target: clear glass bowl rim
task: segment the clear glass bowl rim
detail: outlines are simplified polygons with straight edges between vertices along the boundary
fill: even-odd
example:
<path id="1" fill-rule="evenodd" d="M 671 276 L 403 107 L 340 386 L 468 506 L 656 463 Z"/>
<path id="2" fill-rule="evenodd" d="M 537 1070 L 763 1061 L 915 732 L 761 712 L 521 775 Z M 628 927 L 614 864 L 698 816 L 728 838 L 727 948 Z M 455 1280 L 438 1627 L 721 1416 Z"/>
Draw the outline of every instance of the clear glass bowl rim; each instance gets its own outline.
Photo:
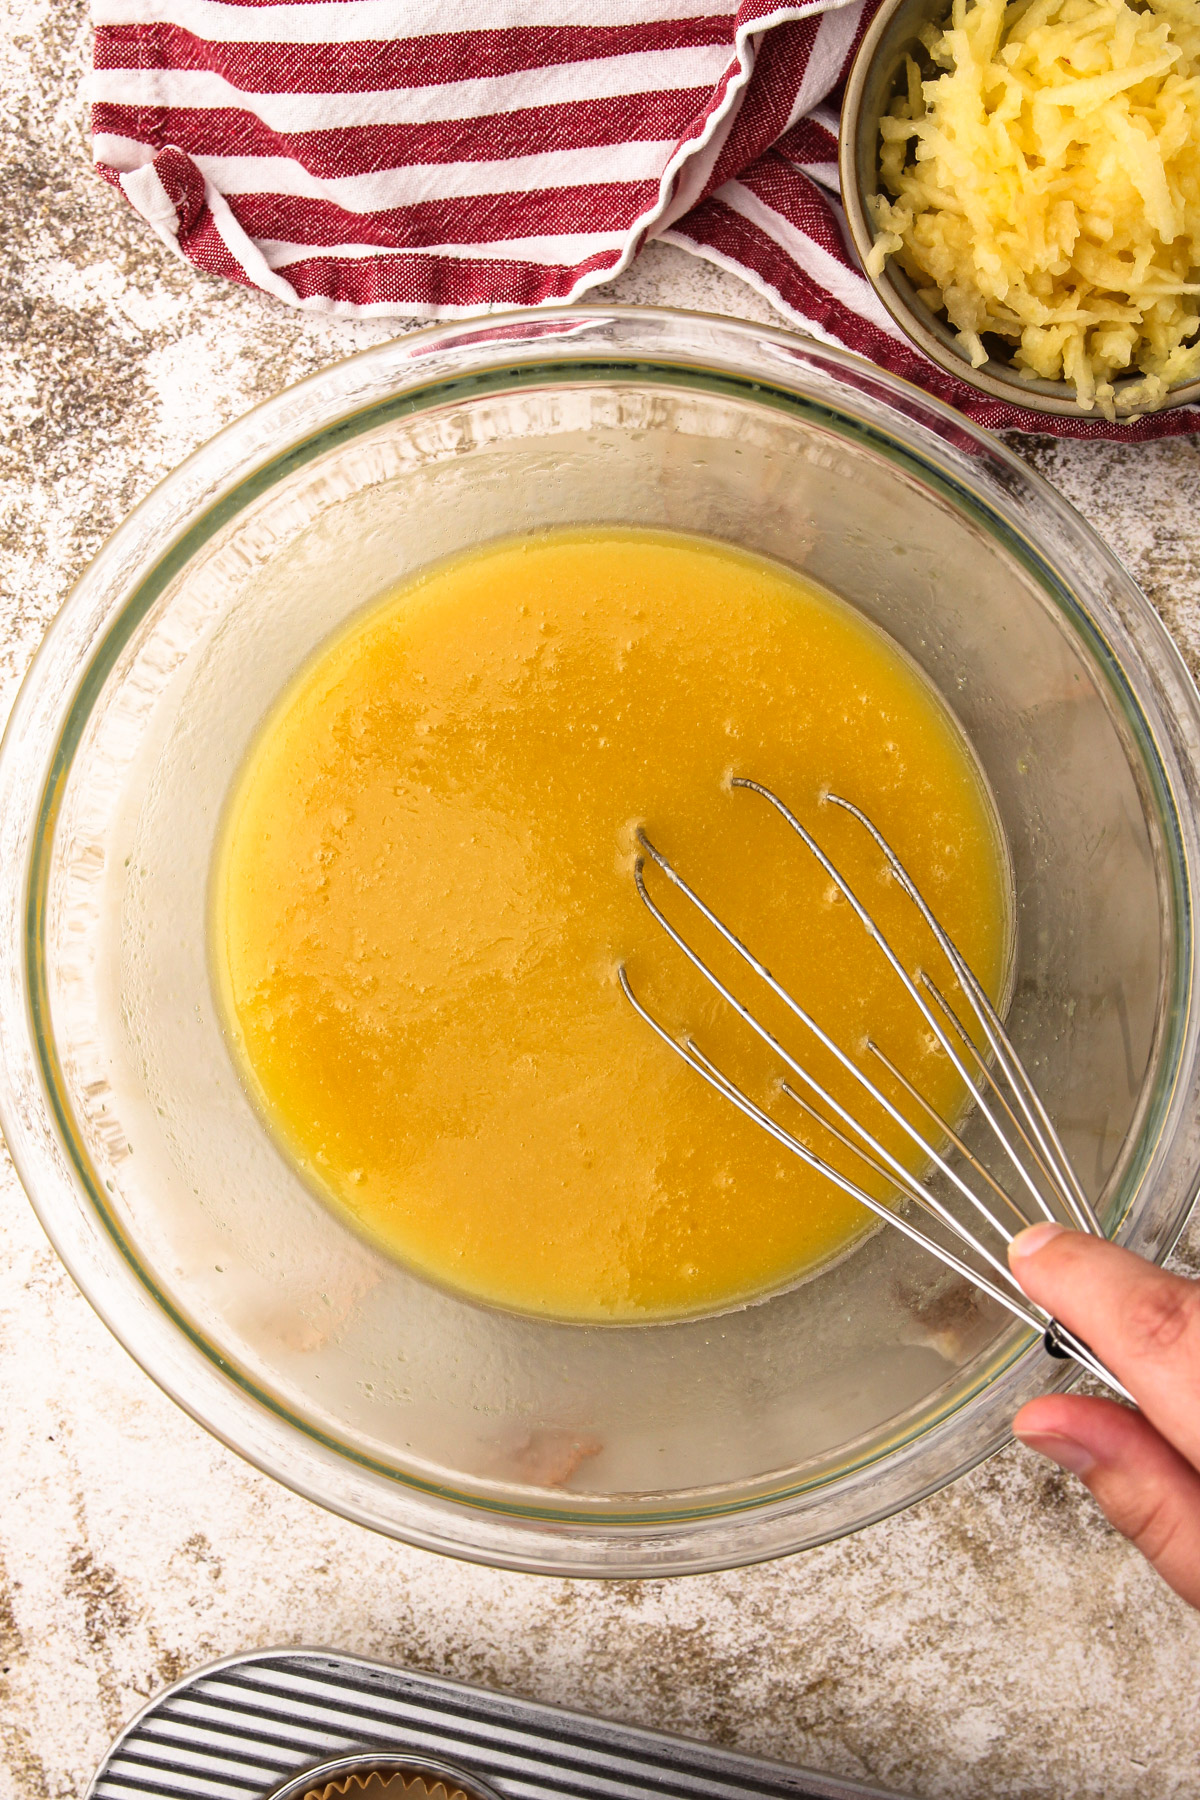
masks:
<path id="1" fill-rule="evenodd" d="M 53 835 L 39 836 L 48 798 L 66 776 L 61 737 L 102 651 L 144 587 L 203 518 L 289 457 L 390 396 L 419 396 L 438 354 L 466 356 L 458 377 L 536 363 L 549 386 L 565 361 L 684 371 L 753 384 L 748 365 L 765 349 L 777 352 L 774 381 L 786 393 L 786 360 L 883 415 L 896 443 L 961 489 L 986 476 L 987 509 L 1036 555 L 1028 524 L 1040 514 L 1086 563 L 1100 560 L 1122 593 L 1121 615 L 1076 619 L 1096 635 L 1134 699 L 1139 728 L 1164 771 L 1177 859 L 1177 1051 L 1145 1165 L 1172 1192 L 1128 1224 L 1122 1240 L 1159 1260 L 1169 1252 L 1200 1185 L 1196 1156 L 1179 1168 L 1182 1132 L 1200 1109 L 1194 918 L 1200 851 L 1200 697 L 1167 630 L 1115 557 L 1066 502 L 1002 444 L 920 390 L 854 356 L 784 330 L 711 315 L 663 309 L 588 306 L 503 313 L 427 327 L 344 359 L 254 408 L 212 438 L 155 487 L 103 545 L 53 621 L 18 694 L 0 750 L 0 899 L 9 950 L 0 963 L 0 1118 L 19 1176 L 50 1239 L 84 1295 L 141 1367 L 198 1422 L 264 1472 L 345 1517 L 421 1546 L 500 1566 L 558 1574 L 659 1575 L 734 1566 L 808 1547 L 888 1515 L 944 1485 L 1007 1442 L 1010 1413 L 1028 1395 L 1067 1382 L 1030 1345 L 929 1430 L 819 1488 L 723 1511 L 630 1521 L 570 1518 L 548 1511 L 498 1511 L 355 1466 L 337 1446 L 269 1409 L 239 1386 L 214 1351 L 189 1335 L 158 1301 L 152 1278 L 105 1229 L 66 1153 L 56 1110 L 53 1045 L 41 1041 L 31 1007 L 32 870 Z"/>

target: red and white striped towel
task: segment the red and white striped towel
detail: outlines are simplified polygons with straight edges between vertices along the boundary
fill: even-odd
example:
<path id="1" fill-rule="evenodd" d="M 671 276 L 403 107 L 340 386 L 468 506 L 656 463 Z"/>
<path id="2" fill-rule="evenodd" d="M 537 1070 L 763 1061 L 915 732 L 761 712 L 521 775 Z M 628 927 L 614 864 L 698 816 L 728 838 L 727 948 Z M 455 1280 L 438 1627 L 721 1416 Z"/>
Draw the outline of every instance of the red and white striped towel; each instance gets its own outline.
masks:
<path id="1" fill-rule="evenodd" d="M 312 311 L 351 317 L 398 314 L 428 319 L 575 299 L 623 270 L 650 237 L 707 258 L 747 280 L 796 325 L 914 380 L 986 425 L 1087 437 L 1146 438 L 1200 429 L 1200 409 L 1181 409 L 1121 427 L 1090 419 L 1058 421 L 980 398 L 917 354 L 889 320 L 847 250 L 837 192 L 838 103 L 848 63 L 877 0 L 744 0 L 740 6 L 706 0 L 95 0 L 94 136 L 97 166 L 171 248 L 196 265 Z"/>

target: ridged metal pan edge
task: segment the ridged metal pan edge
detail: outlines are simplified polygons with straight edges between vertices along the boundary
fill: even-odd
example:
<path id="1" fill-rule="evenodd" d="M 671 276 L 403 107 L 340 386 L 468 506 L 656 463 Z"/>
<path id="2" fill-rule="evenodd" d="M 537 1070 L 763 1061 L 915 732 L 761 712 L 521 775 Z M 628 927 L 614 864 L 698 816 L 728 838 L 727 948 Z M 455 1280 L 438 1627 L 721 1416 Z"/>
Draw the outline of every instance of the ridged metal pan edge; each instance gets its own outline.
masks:
<path id="1" fill-rule="evenodd" d="M 298 1771 L 344 1753 L 369 1748 L 443 1759 L 483 1778 L 508 1800 L 904 1800 L 890 1791 L 817 1774 L 675 1736 L 628 1726 L 320 1648 L 278 1648 L 231 1656 L 197 1671 L 152 1700 L 119 1736 L 88 1789 L 86 1800 L 263 1800 Z"/>

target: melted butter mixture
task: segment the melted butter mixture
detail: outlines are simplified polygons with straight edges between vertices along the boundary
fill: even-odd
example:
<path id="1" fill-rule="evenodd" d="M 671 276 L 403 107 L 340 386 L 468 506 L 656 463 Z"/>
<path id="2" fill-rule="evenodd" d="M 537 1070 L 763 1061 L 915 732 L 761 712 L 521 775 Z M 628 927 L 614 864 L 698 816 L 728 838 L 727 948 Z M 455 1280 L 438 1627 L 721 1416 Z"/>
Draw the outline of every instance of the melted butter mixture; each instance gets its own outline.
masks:
<path id="1" fill-rule="evenodd" d="M 771 1140 L 683 1065 L 634 1013 L 614 979 L 622 959 L 640 999 L 746 1085 L 784 1123 L 856 1178 L 874 1180 L 773 1085 L 780 1068 L 686 963 L 642 907 L 632 877 L 635 821 L 840 1044 L 859 1051 L 868 1033 L 947 1115 L 961 1106 L 963 1091 L 898 982 L 817 863 L 763 799 L 727 786 L 731 771 L 771 785 L 811 828 L 905 955 L 947 980 L 926 934 L 859 825 L 821 800 L 830 789 L 861 805 L 890 839 L 993 997 L 1002 986 L 1008 939 L 1007 867 L 987 793 L 958 726 L 914 666 L 863 616 L 779 566 L 702 539 L 593 528 L 507 542 L 432 570 L 356 620 L 303 670 L 265 723 L 234 792 L 216 871 L 214 961 L 231 1039 L 250 1091 L 294 1159 L 321 1194 L 413 1270 L 486 1302 L 567 1319 L 625 1321 L 717 1310 L 783 1286 L 838 1253 L 872 1225 L 870 1214 Z M 854 1084 L 747 976 L 651 868 L 647 880 L 668 914 L 849 1108 L 864 1111 Z"/>

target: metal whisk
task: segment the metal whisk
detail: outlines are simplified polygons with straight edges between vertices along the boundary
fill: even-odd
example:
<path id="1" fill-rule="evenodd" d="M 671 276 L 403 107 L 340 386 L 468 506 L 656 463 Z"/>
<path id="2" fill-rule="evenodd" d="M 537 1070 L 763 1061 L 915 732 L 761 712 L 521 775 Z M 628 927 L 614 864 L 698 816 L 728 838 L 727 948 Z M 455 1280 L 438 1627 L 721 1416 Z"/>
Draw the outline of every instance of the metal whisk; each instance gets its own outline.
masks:
<path id="1" fill-rule="evenodd" d="M 870 837 L 946 959 L 975 1024 L 971 1030 L 925 969 L 908 970 L 854 890 L 807 829 L 776 794 L 756 781 L 736 776 L 730 786 L 758 795 L 775 809 L 836 886 L 910 998 L 966 1089 L 1000 1156 L 1000 1180 L 877 1045 L 868 1040 L 864 1056 L 905 1093 L 926 1126 L 921 1130 L 856 1059 L 832 1039 L 639 830 L 635 882 L 650 915 L 729 1007 L 770 1049 L 804 1091 L 783 1077 L 778 1089 L 876 1175 L 884 1178 L 912 1207 L 882 1202 L 778 1122 L 706 1056 L 691 1037 L 681 1041 L 635 996 L 624 965 L 617 972 L 629 1002 L 664 1043 L 712 1087 L 798 1159 L 961 1275 L 1040 1335 L 1050 1355 L 1074 1360 L 1127 1400 L 1132 1396 L 1084 1343 L 1025 1295 L 1010 1275 L 1003 1252 L 1018 1230 L 1041 1219 L 1104 1235 L 1056 1131 L 987 994 L 880 831 L 855 804 L 829 793 L 824 802 L 850 815 Z M 915 1175 L 732 991 L 660 909 L 646 887 L 647 859 L 800 1023 L 809 1042 L 819 1043 L 919 1152 L 924 1172 Z M 932 1234 L 926 1220 L 936 1221 L 953 1242 L 950 1248 Z M 964 1261 L 964 1252 L 974 1253 L 983 1269 Z"/>

